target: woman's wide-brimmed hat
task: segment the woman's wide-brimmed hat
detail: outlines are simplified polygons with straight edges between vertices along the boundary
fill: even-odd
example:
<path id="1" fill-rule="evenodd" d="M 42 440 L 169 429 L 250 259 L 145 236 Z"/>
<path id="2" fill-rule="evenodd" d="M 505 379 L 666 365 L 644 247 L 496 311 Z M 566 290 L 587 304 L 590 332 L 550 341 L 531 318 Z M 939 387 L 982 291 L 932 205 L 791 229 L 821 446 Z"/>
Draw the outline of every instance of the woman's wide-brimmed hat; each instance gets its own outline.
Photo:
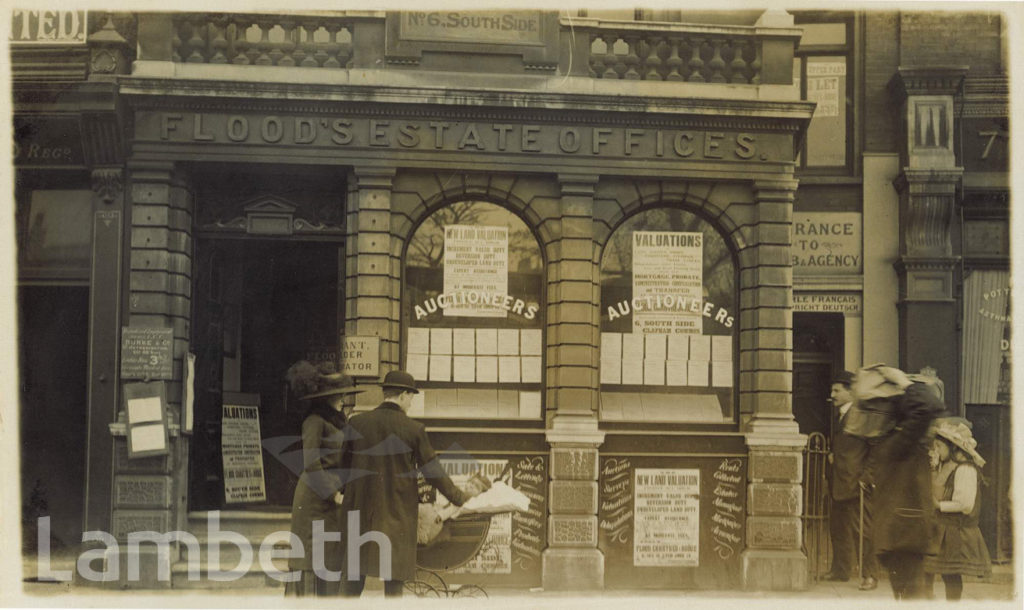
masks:
<path id="1" fill-rule="evenodd" d="M 334 373 L 320 375 L 318 387 L 317 391 L 300 397 L 305 400 L 335 395 L 341 395 L 356 394 L 366 391 L 355 387 L 355 381 L 347 375 L 342 373 Z"/>
<path id="2" fill-rule="evenodd" d="M 962 422 L 957 422 L 951 418 L 947 420 L 939 420 L 936 429 L 936 435 L 948 441 L 957 448 L 965 452 L 975 463 L 980 468 L 985 465 L 985 461 L 976 451 L 977 442 L 973 437 L 970 428 Z"/>

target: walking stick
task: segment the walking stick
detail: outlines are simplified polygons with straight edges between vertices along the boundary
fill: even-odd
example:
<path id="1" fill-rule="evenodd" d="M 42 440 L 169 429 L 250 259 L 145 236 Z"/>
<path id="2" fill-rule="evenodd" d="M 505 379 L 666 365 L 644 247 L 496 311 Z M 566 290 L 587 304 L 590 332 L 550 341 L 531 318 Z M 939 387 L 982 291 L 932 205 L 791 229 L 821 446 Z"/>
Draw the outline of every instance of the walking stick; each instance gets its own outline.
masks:
<path id="1" fill-rule="evenodd" d="M 858 540 L 858 573 L 862 580 L 864 579 L 863 568 L 864 526 L 864 486 L 863 482 L 859 482 L 859 517 Z"/>

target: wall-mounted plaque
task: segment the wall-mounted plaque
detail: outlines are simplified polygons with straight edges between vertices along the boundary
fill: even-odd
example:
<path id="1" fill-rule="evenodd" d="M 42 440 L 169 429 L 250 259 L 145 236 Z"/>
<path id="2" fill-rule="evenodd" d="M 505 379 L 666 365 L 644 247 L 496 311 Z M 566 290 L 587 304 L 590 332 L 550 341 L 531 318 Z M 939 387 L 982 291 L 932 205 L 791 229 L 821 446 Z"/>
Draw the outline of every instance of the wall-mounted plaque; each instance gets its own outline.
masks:
<path id="1" fill-rule="evenodd" d="M 376 336 L 342 336 L 341 372 L 354 377 L 375 377 L 379 375 L 380 352 L 380 338 Z"/>

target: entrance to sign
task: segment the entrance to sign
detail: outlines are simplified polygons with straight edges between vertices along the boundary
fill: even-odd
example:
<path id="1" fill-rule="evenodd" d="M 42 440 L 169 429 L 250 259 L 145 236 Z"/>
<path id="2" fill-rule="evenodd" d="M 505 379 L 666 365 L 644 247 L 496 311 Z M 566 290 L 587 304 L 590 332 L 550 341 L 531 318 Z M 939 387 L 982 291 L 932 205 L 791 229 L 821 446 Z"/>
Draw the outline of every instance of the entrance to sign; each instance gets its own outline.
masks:
<path id="1" fill-rule="evenodd" d="M 237 509 L 252 506 L 289 507 L 301 467 L 279 457 L 290 451 L 301 449 L 300 435 L 305 403 L 288 396 L 284 373 L 297 360 L 337 360 L 337 339 L 343 320 L 339 260 L 343 253 L 342 243 L 210 238 L 197 240 L 194 276 L 192 352 L 196 353 L 194 431 L 190 465 L 190 509 L 197 510 Z M 224 407 L 238 392 L 253 397 L 258 412 L 246 416 L 247 421 L 257 421 L 261 444 L 273 438 L 270 444 L 262 444 L 262 474 L 246 471 L 250 478 L 263 476 L 265 494 L 225 493 L 224 448 Z M 227 423 L 232 432 L 228 444 L 238 444 L 239 417 Z M 260 460 L 255 455 L 248 458 L 255 466 Z M 254 490 L 259 486 L 250 480 L 246 485 Z"/>

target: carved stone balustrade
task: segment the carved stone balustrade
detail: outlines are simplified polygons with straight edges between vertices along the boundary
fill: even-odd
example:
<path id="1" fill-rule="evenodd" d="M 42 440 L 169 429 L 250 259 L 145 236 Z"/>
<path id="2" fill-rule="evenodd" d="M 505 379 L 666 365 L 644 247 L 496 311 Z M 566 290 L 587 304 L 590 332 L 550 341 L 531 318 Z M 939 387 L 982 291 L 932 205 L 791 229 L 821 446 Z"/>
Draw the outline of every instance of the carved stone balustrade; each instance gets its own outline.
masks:
<path id="1" fill-rule="evenodd" d="M 320 16 L 254 14 L 193 14 L 175 14 L 173 21 L 172 62 L 341 69 L 350 67 L 353 54 L 352 36 L 353 22 L 338 17 Z"/>

